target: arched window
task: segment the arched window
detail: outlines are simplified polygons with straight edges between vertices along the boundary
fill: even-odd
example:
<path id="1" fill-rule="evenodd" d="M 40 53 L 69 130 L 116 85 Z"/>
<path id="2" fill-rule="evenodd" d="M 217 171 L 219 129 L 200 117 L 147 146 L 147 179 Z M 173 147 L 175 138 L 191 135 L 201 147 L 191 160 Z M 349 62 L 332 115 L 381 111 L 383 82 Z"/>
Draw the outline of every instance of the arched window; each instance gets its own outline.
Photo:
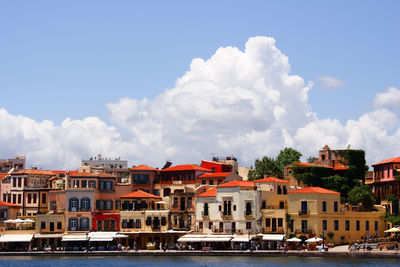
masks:
<path id="1" fill-rule="evenodd" d="M 209 214 L 209 208 L 208 203 L 205 203 L 204 206 L 204 216 L 208 216 Z"/>
<path id="2" fill-rule="evenodd" d="M 246 214 L 247 216 L 252 214 L 251 202 L 247 202 L 246 205 Z"/>

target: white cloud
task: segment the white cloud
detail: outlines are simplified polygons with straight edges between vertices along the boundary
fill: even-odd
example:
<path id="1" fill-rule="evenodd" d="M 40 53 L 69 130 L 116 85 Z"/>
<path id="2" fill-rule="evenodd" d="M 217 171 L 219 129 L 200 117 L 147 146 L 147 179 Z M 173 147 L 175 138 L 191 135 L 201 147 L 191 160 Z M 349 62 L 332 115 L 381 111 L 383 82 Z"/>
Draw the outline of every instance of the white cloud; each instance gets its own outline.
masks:
<path id="1" fill-rule="evenodd" d="M 377 93 L 374 100 L 374 107 L 378 108 L 382 107 L 391 108 L 399 108 L 400 106 L 400 90 L 394 87 L 389 87 L 385 92 Z"/>
<path id="2" fill-rule="evenodd" d="M 326 88 L 330 88 L 332 89 L 340 87 L 345 87 L 345 85 L 343 81 L 338 78 L 326 75 L 327 76 L 322 76 L 318 77 L 318 85 L 321 87 Z"/>
<path id="3" fill-rule="evenodd" d="M 213 154 L 221 156 L 234 155 L 238 157 L 241 164 L 252 165 L 255 158 L 265 155 L 274 156 L 287 145 L 300 150 L 305 157 L 316 155 L 318 150 L 326 144 L 333 148 L 345 148 L 349 143 L 354 147 L 367 150 L 369 163 L 374 162 L 393 155 L 400 147 L 398 143 L 400 132 L 395 114 L 383 108 L 364 114 L 357 120 L 349 120 L 345 125 L 334 119 L 320 120 L 312 111 L 308 101 L 308 91 L 312 86 L 312 82 L 305 83 L 301 77 L 290 73 L 289 58 L 276 48 L 274 39 L 265 37 L 249 38 L 244 51 L 234 47 L 219 48 L 213 56 L 207 60 L 196 58 L 191 62 L 189 70 L 181 77 L 177 79 L 175 87 L 166 90 L 155 98 L 141 100 L 122 97 L 118 102 L 107 104 L 111 120 L 116 126 L 108 125 L 98 118 L 91 117 L 80 120 L 65 119 L 60 126 L 50 121 L 37 122 L 29 118 L 10 114 L 5 109 L 0 109 L 0 124 L 5 125 L 0 132 L 0 143 L 2 156 L 26 154 L 31 162 L 50 168 L 78 168 L 81 158 L 86 158 L 101 152 L 107 157 L 114 156 L 128 159 L 130 164 L 146 164 L 161 167 L 166 159 L 171 160 L 175 163 L 199 163 L 201 159 L 209 159 Z"/>

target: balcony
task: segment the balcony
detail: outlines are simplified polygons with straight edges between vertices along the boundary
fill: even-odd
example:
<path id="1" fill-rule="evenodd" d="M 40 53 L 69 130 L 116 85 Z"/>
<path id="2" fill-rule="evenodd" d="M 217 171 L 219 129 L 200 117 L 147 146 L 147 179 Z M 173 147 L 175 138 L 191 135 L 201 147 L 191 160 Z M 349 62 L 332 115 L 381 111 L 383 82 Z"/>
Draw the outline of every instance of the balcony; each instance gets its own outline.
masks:
<path id="1" fill-rule="evenodd" d="M 202 213 L 201 212 L 203 220 L 209 220 L 209 213 L 205 214 L 203 210 Z"/>
<path id="2" fill-rule="evenodd" d="M 310 211 L 308 210 L 299 210 L 299 216 L 304 217 L 308 217 L 306 216 L 310 215 Z"/>
<path id="3" fill-rule="evenodd" d="M 246 220 L 250 220 L 254 218 L 252 213 L 249 213 L 245 211 L 244 213 L 244 217 Z"/>
<path id="4" fill-rule="evenodd" d="M 226 214 L 228 213 L 221 212 L 221 216 L 222 220 L 232 220 L 233 218 L 234 217 L 230 214 Z"/>

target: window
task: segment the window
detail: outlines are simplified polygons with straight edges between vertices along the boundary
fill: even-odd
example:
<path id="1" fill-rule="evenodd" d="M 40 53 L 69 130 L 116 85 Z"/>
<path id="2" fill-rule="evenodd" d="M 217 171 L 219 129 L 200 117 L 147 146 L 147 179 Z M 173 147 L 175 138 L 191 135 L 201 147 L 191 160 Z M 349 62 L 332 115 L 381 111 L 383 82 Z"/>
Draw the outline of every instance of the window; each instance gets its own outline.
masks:
<path id="1" fill-rule="evenodd" d="M 209 181 L 209 185 L 214 185 L 214 182 L 211 178 Z"/>
<path id="2" fill-rule="evenodd" d="M 212 230 L 213 222 L 209 222 L 209 229 Z"/>
<path id="3" fill-rule="evenodd" d="M 283 218 L 278 218 L 278 227 L 283 227 Z"/>
<path id="4" fill-rule="evenodd" d="M 84 198 L 82 199 L 81 200 L 81 210 L 86 211 L 90 210 L 90 199 L 88 198 Z"/>
<path id="5" fill-rule="evenodd" d="M 345 230 L 348 231 L 350 230 L 350 222 L 351 221 L 347 220 L 345 222 Z"/>
<path id="6" fill-rule="evenodd" d="M 369 221 L 366 221 L 365 228 L 366 231 L 369 231 Z"/>
<path id="7" fill-rule="evenodd" d="M 262 201 L 261 209 L 266 209 L 266 201 Z"/>
<path id="8" fill-rule="evenodd" d="M 70 200 L 70 204 L 69 211 L 73 212 L 77 212 L 78 210 L 78 199 L 76 198 L 71 198 Z"/>
<path id="9" fill-rule="evenodd" d="M 163 191 L 163 196 L 165 197 L 170 195 L 171 191 L 171 189 L 169 188 L 165 188 Z"/>
<path id="10" fill-rule="evenodd" d="M 3 202 L 7 202 L 7 194 L 3 194 Z"/>
<path id="11" fill-rule="evenodd" d="M 190 209 L 192 208 L 192 197 L 188 197 L 187 204 L 187 208 Z"/>
<path id="12" fill-rule="evenodd" d="M 89 230 L 89 218 L 85 217 L 84 217 L 80 219 L 81 221 L 81 230 Z"/>
<path id="13" fill-rule="evenodd" d="M 224 224 L 225 223 L 221 222 L 219 224 L 219 229 L 222 231 L 224 228 L 223 224 L 224 226 Z"/>
<path id="14" fill-rule="evenodd" d="M 338 212 L 338 203 L 336 200 L 334 203 L 334 212 Z"/>
<path id="15" fill-rule="evenodd" d="M 76 231 L 77 229 L 78 219 L 76 218 L 70 218 L 70 224 L 69 226 L 71 231 Z"/>
<path id="16" fill-rule="evenodd" d="M 32 194 L 28 194 L 28 204 L 31 204 L 32 202 Z"/>
<path id="17" fill-rule="evenodd" d="M 102 224 L 102 220 L 97 220 L 97 230 L 99 231 L 103 230 Z"/>
<path id="18" fill-rule="evenodd" d="M 282 201 L 280 201 L 279 205 L 279 209 L 284 209 L 284 202 Z"/>
<path id="19" fill-rule="evenodd" d="M 131 219 L 128 221 L 127 228 L 135 228 L 135 220 L 134 219 Z"/>
<path id="20" fill-rule="evenodd" d="M 46 223 L 47 222 L 43 221 L 41 223 L 41 229 L 45 229 L 46 227 Z"/>
<path id="21" fill-rule="evenodd" d="M 79 188 L 79 180 L 73 180 L 73 187 L 75 188 Z"/>
<path id="22" fill-rule="evenodd" d="M 277 189 L 277 194 L 282 194 L 282 191 L 281 186 L 278 186 Z"/>
<path id="23" fill-rule="evenodd" d="M 248 216 L 252 214 L 252 211 L 251 202 L 247 202 L 246 205 L 246 216 Z"/>
<path id="24" fill-rule="evenodd" d="M 112 210 L 113 208 L 113 201 L 111 200 L 107 200 L 105 204 L 105 209 L 108 210 Z"/>
<path id="25" fill-rule="evenodd" d="M 307 224 L 307 220 L 303 220 L 301 221 L 302 233 L 306 233 L 308 230 Z"/>
<path id="26" fill-rule="evenodd" d="M 151 217 L 147 217 L 146 221 L 146 225 L 149 226 L 151 225 L 152 219 Z"/>
<path id="27" fill-rule="evenodd" d="M 377 233 L 378 231 L 378 230 L 379 226 L 378 228 L 379 222 L 377 221 L 375 221 L 375 228 L 374 229 Z"/>
<path id="28" fill-rule="evenodd" d="M 161 217 L 161 225 L 164 226 L 167 224 L 167 220 L 166 217 Z"/>
<path id="29" fill-rule="evenodd" d="M 271 219 L 270 218 L 266 218 L 266 226 L 268 229 L 271 225 Z"/>
<path id="30" fill-rule="evenodd" d="M 233 210 L 236 211 L 236 205 L 233 205 Z"/>
<path id="31" fill-rule="evenodd" d="M 360 222 L 358 219 L 356 222 L 356 231 L 360 231 Z"/>
<path id="32" fill-rule="evenodd" d="M 112 182 L 111 181 L 107 181 L 106 184 L 106 190 L 112 190 Z"/>
<path id="33" fill-rule="evenodd" d="M 62 222 L 57 222 L 57 229 L 62 229 Z"/>
<path id="34" fill-rule="evenodd" d="M 46 204 L 47 203 L 46 194 L 44 194 L 46 193 L 42 194 L 42 204 Z"/>
<path id="35" fill-rule="evenodd" d="M 308 211 L 307 205 L 307 201 L 301 201 L 301 214 L 307 214 L 307 209 Z"/>
<path id="36" fill-rule="evenodd" d="M 127 228 L 127 221 L 128 220 L 124 219 L 122 221 L 122 228 Z"/>
<path id="37" fill-rule="evenodd" d="M 52 210 L 56 210 L 57 206 L 56 201 L 51 201 L 50 204 L 49 209 Z"/>
<path id="38" fill-rule="evenodd" d="M 33 203 L 36 204 L 37 202 L 37 194 L 35 194 L 37 193 L 33 194 Z"/>
<path id="39" fill-rule="evenodd" d="M 88 182 L 89 188 L 94 188 L 95 190 L 96 186 L 96 181 L 90 181 Z"/>
<path id="40" fill-rule="evenodd" d="M 16 184 L 17 178 L 13 178 L 12 181 L 13 179 L 13 187 L 16 187 Z"/>
<path id="41" fill-rule="evenodd" d="M 250 222 L 246 222 L 246 230 L 248 230 L 252 229 L 252 223 Z"/>
<path id="42" fill-rule="evenodd" d="M 209 214 L 209 210 L 208 203 L 205 203 L 204 206 L 204 211 L 203 215 L 206 216 L 210 215 Z"/>
<path id="43" fill-rule="evenodd" d="M 326 205 L 326 201 L 323 201 L 322 204 L 322 211 L 324 212 L 328 211 L 327 210 L 326 206 L 327 207 Z"/>
<path id="44" fill-rule="evenodd" d="M 139 228 L 137 229 L 141 228 L 141 220 L 140 219 L 136 219 L 136 228 Z"/>
<path id="45" fill-rule="evenodd" d="M 115 209 L 121 209 L 121 199 L 120 201 L 119 199 L 115 201 Z"/>
<path id="46" fill-rule="evenodd" d="M 18 177 L 18 187 L 21 187 L 22 185 L 22 178 L 20 177 Z"/>
<path id="47" fill-rule="evenodd" d="M 338 220 L 334 220 L 334 230 L 337 231 L 339 230 L 339 221 Z"/>
<path id="48" fill-rule="evenodd" d="M 178 198 L 176 197 L 174 197 L 173 206 L 175 208 L 179 207 L 178 206 Z"/>
<path id="49" fill-rule="evenodd" d="M 150 182 L 149 175 L 147 174 L 135 174 L 134 176 L 134 180 L 135 184 L 150 184 Z"/>
<path id="50" fill-rule="evenodd" d="M 327 229 L 327 220 L 323 220 L 322 223 L 322 228 L 325 232 Z"/>
<path id="51" fill-rule="evenodd" d="M 220 204 L 218 208 L 220 212 L 221 210 L 222 212 L 222 206 Z"/>
<path id="52" fill-rule="evenodd" d="M 87 180 L 82 180 L 81 183 L 81 188 L 87 188 Z"/>
<path id="53" fill-rule="evenodd" d="M 21 204 L 22 200 L 21 202 L 22 198 L 22 196 L 20 193 L 18 196 L 18 204 Z"/>
<path id="54" fill-rule="evenodd" d="M 206 185 L 206 180 L 202 180 L 202 185 Z"/>

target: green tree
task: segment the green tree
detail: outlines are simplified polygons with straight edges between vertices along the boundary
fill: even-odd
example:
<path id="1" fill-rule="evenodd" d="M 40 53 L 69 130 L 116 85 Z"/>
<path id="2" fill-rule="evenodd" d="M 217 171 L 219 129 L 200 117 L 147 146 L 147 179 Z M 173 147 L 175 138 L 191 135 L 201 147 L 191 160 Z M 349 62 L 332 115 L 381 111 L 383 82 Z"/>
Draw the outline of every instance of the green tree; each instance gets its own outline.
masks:
<path id="1" fill-rule="evenodd" d="M 282 173 L 285 166 L 290 165 L 295 162 L 299 162 L 302 155 L 300 152 L 292 148 L 287 147 L 282 150 L 281 150 L 276 159 L 282 170 Z"/>
<path id="2" fill-rule="evenodd" d="M 390 202 L 391 202 L 391 213 L 396 215 L 398 214 L 398 210 L 399 200 L 395 195 L 391 194 L 387 196 L 387 201 Z"/>
<path id="3" fill-rule="evenodd" d="M 255 163 L 254 169 L 250 169 L 248 176 L 249 180 L 254 180 L 261 179 L 265 176 L 263 175 L 278 177 L 282 178 L 283 176 L 283 171 L 278 163 L 275 159 L 265 156 L 260 160 L 256 158 Z"/>
<path id="4" fill-rule="evenodd" d="M 353 205 L 357 205 L 361 202 L 363 206 L 368 209 L 372 208 L 376 201 L 371 190 L 368 185 L 364 185 L 362 186 L 358 186 L 354 188 L 349 192 L 348 199 L 349 203 Z"/>
<path id="5" fill-rule="evenodd" d="M 310 163 L 314 163 L 314 159 L 316 159 L 312 156 L 311 155 L 308 159 L 307 157 L 307 162 Z"/>

